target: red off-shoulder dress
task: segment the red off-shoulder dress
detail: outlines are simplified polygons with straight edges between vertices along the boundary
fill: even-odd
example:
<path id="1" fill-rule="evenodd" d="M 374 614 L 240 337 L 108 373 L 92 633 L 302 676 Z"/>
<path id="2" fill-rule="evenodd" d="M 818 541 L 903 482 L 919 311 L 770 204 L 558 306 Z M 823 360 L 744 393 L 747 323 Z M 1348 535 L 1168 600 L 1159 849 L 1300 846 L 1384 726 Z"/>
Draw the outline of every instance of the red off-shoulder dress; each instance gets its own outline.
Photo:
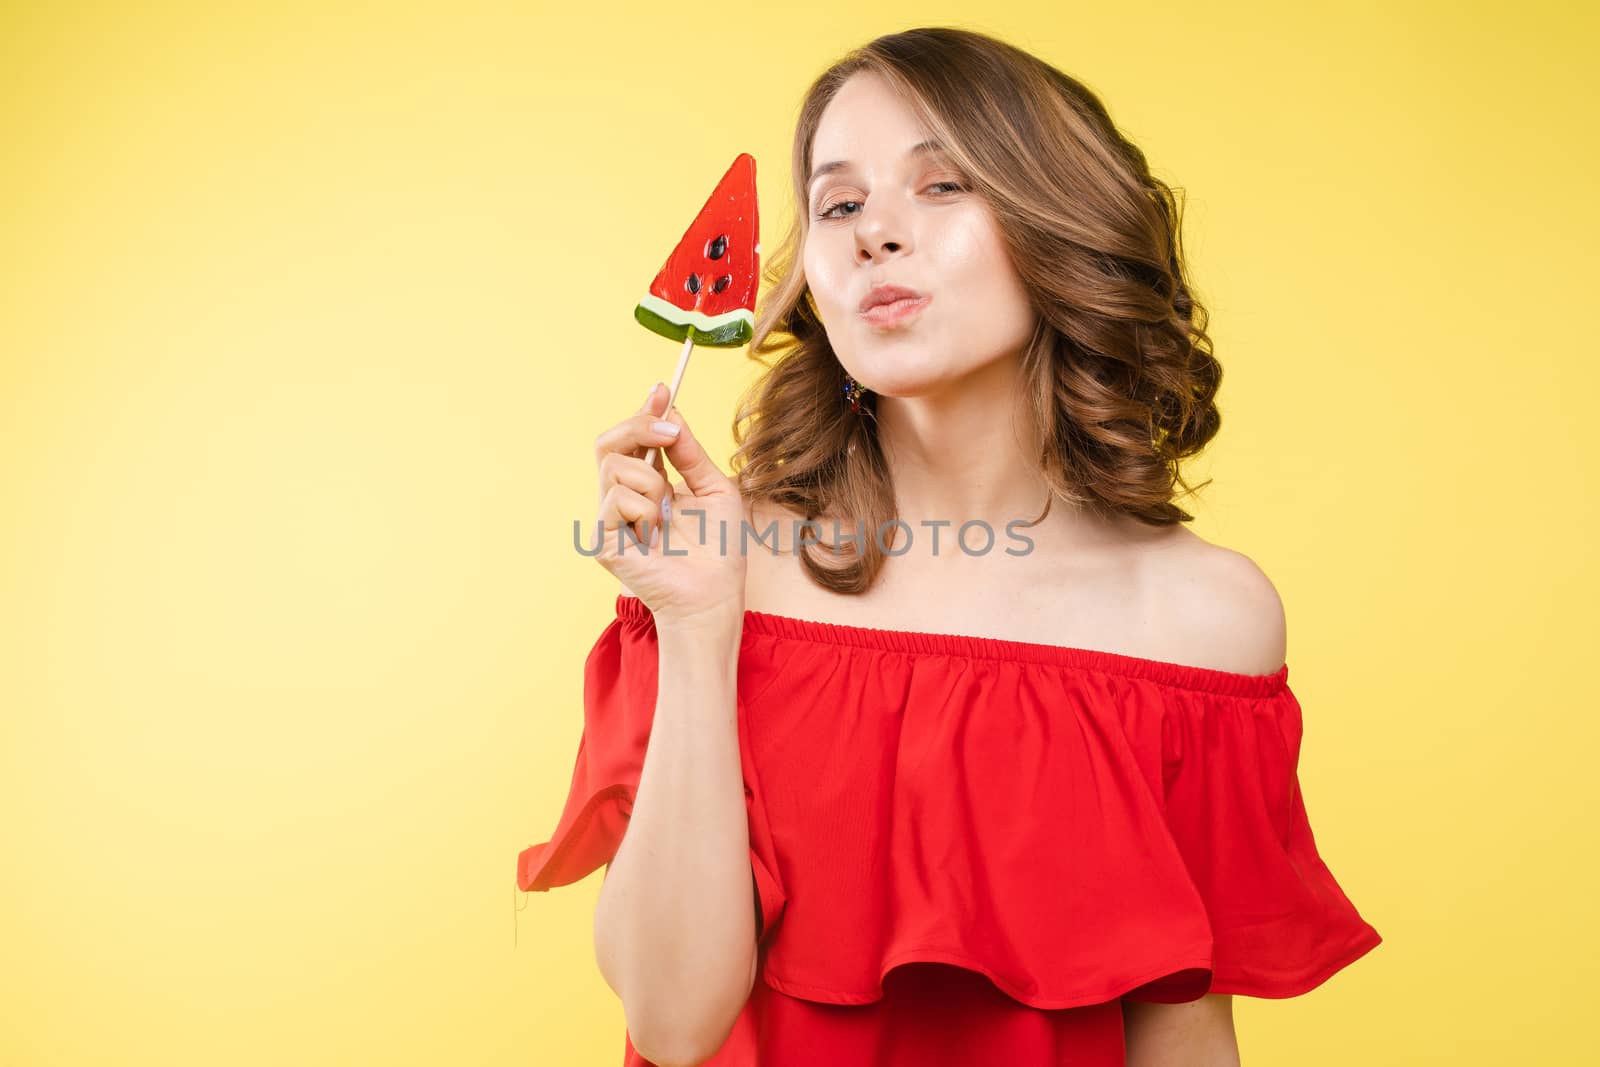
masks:
<path id="1" fill-rule="evenodd" d="M 1044 643 L 850 626 L 747 611 L 738 666 L 737 709 L 754 887 L 761 913 L 758 980 L 712 1067 L 961 1067 L 991 1063 L 1123 1067 L 1122 1000 L 1181 1003 L 1210 992 L 1276 998 L 1304 994 L 1381 943 L 1318 855 L 1297 775 L 1303 719 L 1286 674 L 1250 675 Z M 615 613 L 585 661 L 584 726 L 565 808 L 550 840 L 520 851 L 516 885 L 528 892 L 574 883 L 609 861 L 623 837 L 642 767 L 657 695 L 657 647 L 653 616 L 640 599 L 619 594 Z M 625 1034 L 624 1067 L 648 1067 Z"/>

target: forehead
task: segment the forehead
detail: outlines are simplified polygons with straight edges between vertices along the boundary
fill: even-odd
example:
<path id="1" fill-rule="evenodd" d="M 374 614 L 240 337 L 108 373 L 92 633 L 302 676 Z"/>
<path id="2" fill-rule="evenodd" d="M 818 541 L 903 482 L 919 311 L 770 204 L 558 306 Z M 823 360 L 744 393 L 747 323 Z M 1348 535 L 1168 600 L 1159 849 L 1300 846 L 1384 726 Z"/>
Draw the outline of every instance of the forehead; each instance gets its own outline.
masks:
<path id="1" fill-rule="evenodd" d="M 814 167 L 832 160 L 855 159 L 877 151 L 897 158 L 912 145 L 929 137 L 930 133 L 912 106 L 880 75 L 866 70 L 853 75 L 841 86 L 824 110 L 813 139 L 811 158 Z"/>

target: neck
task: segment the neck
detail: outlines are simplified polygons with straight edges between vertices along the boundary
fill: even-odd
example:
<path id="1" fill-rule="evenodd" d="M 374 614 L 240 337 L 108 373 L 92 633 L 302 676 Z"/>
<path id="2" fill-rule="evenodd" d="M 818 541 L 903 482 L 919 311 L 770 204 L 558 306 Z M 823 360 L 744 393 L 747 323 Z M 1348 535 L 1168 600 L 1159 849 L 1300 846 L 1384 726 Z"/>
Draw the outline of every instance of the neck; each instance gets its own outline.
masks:
<path id="1" fill-rule="evenodd" d="M 953 538 L 963 523 L 979 519 L 987 523 L 997 539 L 1005 539 L 1009 521 L 1033 522 L 1051 504 L 1044 522 L 1028 531 L 1031 536 L 1047 536 L 1054 544 L 1083 546 L 1103 540 L 1117 523 L 1060 499 L 1051 500 L 1051 491 L 1036 461 L 1042 445 L 1017 394 L 1021 359 L 999 360 L 936 391 L 910 398 L 877 396 L 877 432 L 893 482 L 897 517 L 919 532 L 923 523 L 942 523 L 941 545 Z M 969 543 L 981 543 L 982 537 L 972 536 Z"/>

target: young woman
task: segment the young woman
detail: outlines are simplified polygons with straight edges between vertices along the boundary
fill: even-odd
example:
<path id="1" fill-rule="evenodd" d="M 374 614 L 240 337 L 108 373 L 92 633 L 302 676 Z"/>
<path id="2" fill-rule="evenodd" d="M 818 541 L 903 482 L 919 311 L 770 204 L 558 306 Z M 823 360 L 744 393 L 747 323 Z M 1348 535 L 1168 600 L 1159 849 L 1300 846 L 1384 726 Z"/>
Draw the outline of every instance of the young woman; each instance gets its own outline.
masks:
<path id="1" fill-rule="evenodd" d="M 1176 202 L 1087 88 L 1034 57 L 982 34 L 923 28 L 876 39 L 826 72 L 808 92 L 794 140 L 795 224 L 774 262 L 752 352 L 777 356 L 735 421 L 737 481 L 718 469 L 658 383 L 639 410 L 597 438 L 603 565 L 622 582 L 616 614 L 586 662 L 585 728 L 566 808 L 552 839 L 519 855 L 518 886 L 543 891 L 608 865 L 594 922 L 598 965 L 625 1007 L 627 1065 L 1141 1065 L 1238 1063 L 1230 997 L 1304 994 L 1380 943 L 1318 856 L 1296 776 L 1302 721 L 1286 677 L 1284 612 L 1273 586 L 1248 557 L 1198 538 L 1176 501 L 1180 464 L 1217 434 L 1219 369 L 1184 271 Z M 641 458 L 661 447 L 683 481 Z"/>

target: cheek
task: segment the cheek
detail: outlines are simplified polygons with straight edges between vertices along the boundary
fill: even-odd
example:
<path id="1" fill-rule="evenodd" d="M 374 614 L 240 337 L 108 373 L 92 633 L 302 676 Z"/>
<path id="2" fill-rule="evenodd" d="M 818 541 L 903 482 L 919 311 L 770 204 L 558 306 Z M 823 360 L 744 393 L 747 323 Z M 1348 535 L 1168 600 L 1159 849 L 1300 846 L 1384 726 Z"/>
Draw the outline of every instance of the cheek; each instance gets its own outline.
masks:
<path id="1" fill-rule="evenodd" d="M 998 234 L 985 214 L 975 210 L 952 217 L 949 225 L 941 227 L 932 235 L 933 246 L 927 250 L 937 266 L 938 277 L 970 291 L 979 288 L 987 290 L 998 285 L 1013 284 L 1014 273 L 1007 260 Z"/>
<path id="2" fill-rule="evenodd" d="M 829 234 L 813 232 L 806 239 L 803 250 L 802 261 L 807 283 L 820 307 L 829 319 L 845 296 L 849 283 L 849 260 L 841 261 L 840 254 L 832 248 Z"/>
<path id="3" fill-rule="evenodd" d="M 941 287 L 950 289 L 964 313 L 991 321 L 1030 316 L 1031 306 L 1022 283 L 1011 262 L 1001 236 L 991 218 L 985 212 L 975 211 L 951 220 L 952 225 L 940 229 L 932 253 Z"/>

